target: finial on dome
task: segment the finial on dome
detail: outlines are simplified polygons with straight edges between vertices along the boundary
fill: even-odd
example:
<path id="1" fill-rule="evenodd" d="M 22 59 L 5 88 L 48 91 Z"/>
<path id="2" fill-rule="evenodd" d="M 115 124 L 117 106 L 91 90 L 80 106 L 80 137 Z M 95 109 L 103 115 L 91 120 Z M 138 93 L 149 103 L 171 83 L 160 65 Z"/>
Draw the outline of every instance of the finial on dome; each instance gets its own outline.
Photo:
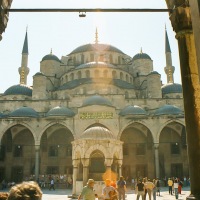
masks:
<path id="1" fill-rule="evenodd" d="M 142 48 L 141 46 L 140 54 L 143 54 Z"/>
<path id="2" fill-rule="evenodd" d="M 98 44 L 99 40 L 98 42 L 98 31 L 96 27 L 95 38 L 95 44 Z"/>

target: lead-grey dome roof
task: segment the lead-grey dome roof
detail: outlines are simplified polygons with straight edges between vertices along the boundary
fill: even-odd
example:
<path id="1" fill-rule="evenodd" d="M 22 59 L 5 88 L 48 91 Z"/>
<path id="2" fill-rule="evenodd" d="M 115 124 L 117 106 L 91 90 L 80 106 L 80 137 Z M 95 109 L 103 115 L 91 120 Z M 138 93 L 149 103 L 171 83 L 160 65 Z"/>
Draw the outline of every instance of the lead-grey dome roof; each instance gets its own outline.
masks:
<path id="1" fill-rule="evenodd" d="M 177 83 L 170 83 L 166 84 L 161 87 L 162 89 L 162 93 L 163 95 L 173 93 L 182 93 L 182 85 Z"/>
<path id="2" fill-rule="evenodd" d="M 62 107 L 59 106 L 55 107 L 48 111 L 46 115 L 48 117 L 55 116 L 53 117 L 57 116 L 60 116 L 73 117 L 75 114 L 72 110 L 66 107 Z"/>
<path id="3" fill-rule="evenodd" d="M 184 114 L 182 110 L 176 106 L 172 105 L 165 105 L 161 107 L 155 111 L 155 115 L 182 115 Z"/>
<path id="4" fill-rule="evenodd" d="M 115 47 L 111 45 L 107 44 L 86 44 L 81 46 L 80 46 L 73 50 L 69 55 L 76 53 L 78 53 L 90 51 L 110 51 L 125 54 L 122 51 Z"/>
<path id="5" fill-rule="evenodd" d="M 32 88 L 26 85 L 22 84 L 16 84 L 18 85 L 14 85 L 8 88 L 4 93 L 4 95 L 21 95 L 32 96 Z"/>
<path id="6" fill-rule="evenodd" d="M 52 60 L 56 61 L 61 62 L 59 58 L 55 55 L 51 53 L 47 55 L 42 58 L 42 61 L 48 60 Z"/>
<path id="7" fill-rule="evenodd" d="M 38 117 L 38 113 L 32 108 L 28 107 L 21 107 L 11 112 L 8 116 L 11 117 Z"/>
<path id="8" fill-rule="evenodd" d="M 107 99 L 104 98 L 104 97 L 97 95 L 93 95 L 95 96 L 92 96 L 84 100 L 82 106 L 97 105 L 101 105 L 112 106 L 111 102 Z"/>
<path id="9" fill-rule="evenodd" d="M 138 59 L 147 59 L 151 60 L 151 57 L 147 54 L 142 52 L 137 54 L 133 57 L 132 61 L 134 61 Z"/>
<path id="10" fill-rule="evenodd" d="M 112 68 L 118 68 L 113 65 L 108 63 L 102 62 L 90 62 L 88 63 L 82 64 L 75 68 L 78 69 L 88 68 L 95 67 L 104 67 L 109 68 L 107 67 Z"/>
<path id="11" fill-rule="evenodd" d="M 142 108 L 136 105 L 132 106 L 134 105 L 129 105 L 127 106 L 120 111 L 119 115 L 123 116 L 130 115 L 147 115 L 146 111 Z"/>
<path id="12" fill-rule="evenodd" d="M 114 139 L 114 137 L 110 130 L 107 130 L 109 129 L 102 127 L 98 126 L 96 127 L 92 127 L 86 130 L 81 134 L 80 138 L 83 139 L 96 139 L 94 140 L 98 139 L 96 140 L 101 139 Z"/>

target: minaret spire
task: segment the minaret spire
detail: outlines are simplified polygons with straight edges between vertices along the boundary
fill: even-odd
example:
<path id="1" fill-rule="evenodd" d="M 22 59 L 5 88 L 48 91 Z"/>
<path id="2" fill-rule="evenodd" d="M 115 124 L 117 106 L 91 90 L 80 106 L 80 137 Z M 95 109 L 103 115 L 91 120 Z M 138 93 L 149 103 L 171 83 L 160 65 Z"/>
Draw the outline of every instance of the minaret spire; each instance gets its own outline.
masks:
<path id="1" fill-rule="evenodd" d="M 27 28 L 26 31 L 23 47 L 22 52 L 21 67 L 19 67 L 18 72 L 19 70 L 20 78 L 20 84 L 27 84 L 27 76 L 29 72 L 29 69 L 27 65 L 28 65 L 28 41 Z"/>
<path id="2" fill-rule="evenodd" d="M 98 31 L 96 27 L 95 38 L 95 44 L 98 44 L 99 40 L 98 42 Z"/>
<path id="3" fill-rule="evenodd" d="M 166 63 L 166 67 L 164 69 L 167 76 L 167 83 L 174 83 L 174 79 L 173 75 L 175 70 L 175 68 L 176 67 L 172 66 L 172 61 L 171 50 L 170 46 L 167 32 L 166 27 L 165 28 L 165 47 Z"/>

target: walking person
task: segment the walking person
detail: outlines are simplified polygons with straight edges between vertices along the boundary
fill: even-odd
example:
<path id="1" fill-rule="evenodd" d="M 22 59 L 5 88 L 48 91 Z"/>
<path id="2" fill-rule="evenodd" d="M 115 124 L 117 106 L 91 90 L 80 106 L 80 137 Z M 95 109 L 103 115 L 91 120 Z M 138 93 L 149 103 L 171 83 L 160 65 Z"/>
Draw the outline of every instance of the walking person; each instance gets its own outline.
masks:
<path id="1" fill-rule="evenodd" d="M 172 190 L 173 182 L 171 179 L 171 178 L 169 178 L 168 181 L 169 194 L 173 195 L 172 194 Z"/>
<path id="2" fill-rule="evenodd" d="M 49 190 L 53 189 L 54 191 L 55 189 L 54 184 L 54 180 L 55 179 L 51 178 Z"/>
<path id="3" fill-rule="evenodd" d="M 83 187 L 81 194 L 79 195 L 78 200 L 80 200 L 82 198 L 85 200 L 95 200 L 95 199 L 97 196 L 95 193 L 94 189 L 93 189 L 95 182 L 93 179 L 88 179 L 87 185 Z"/>
<path id="4" fill-rule="evenodd" d="M 144 200 L 145 188 L 144 184 L 140 178 L 136 186 L 137 196 L 137 200 L 139 200 L 140 196 L 142 197 L 142 200 Z"/>
<path id="5" fill-rule="evenodd" d="M 157 196 L 160 196 L 160 183 L 159 178 L 156 179 L 156 183 L 155 186 L 156 184 Z"/>
<path id="6" fill-rule="evenodd" d="M 179 179 L 178 184 L 178 193 L 181 194 L 182 189 L 183 185 L 182 181 Z"/>
<path id="7" fill-rule="evenodd" d="M 153 195 L 153 200 L 156 200 L 156 196 L 157 190 L 156 184 L 157 180 L 153 179 L 153 183 L 155 186 L 152 191 Z M 159 196 L 160 196 L 160 195 L 159 194 Z"/>
<path id="8" fill-rule="evenodd" d="M 178 199 L 178 182 L 176 178 L 174 181 L 174 188 L 175 194 L 175 198 Z"/>
<path id="9" fill-rule="evenodd" d="M 125 200 L 125 196 L 126 186 L 126 182 L 124 180 L 123 176 L 120 176 L 120 178 L 117 182 L 117 187 L 119 198 L 119 200 L 123 199 L 124 200 Z"/>
<path id="10" fill-rule="evenodd" d="M 105 200 L 113 200 L 117 198 L 117 192 L 113 186 L 111 186 L 111 181 L 110 179 L 106 179 L 105 182 L 105 187 L 104 187 L 102 192 L 104 199 Z"/>
<path id="11" fill-rule="evenodd" d="M 144 185 L 145 185 L 145 190 L 146 188 L 149 198 L 149 200 L 151 200 L 152 192 L 153 188 L 155 188 L 155 186 L 151 181 L 149 178 Z"/>

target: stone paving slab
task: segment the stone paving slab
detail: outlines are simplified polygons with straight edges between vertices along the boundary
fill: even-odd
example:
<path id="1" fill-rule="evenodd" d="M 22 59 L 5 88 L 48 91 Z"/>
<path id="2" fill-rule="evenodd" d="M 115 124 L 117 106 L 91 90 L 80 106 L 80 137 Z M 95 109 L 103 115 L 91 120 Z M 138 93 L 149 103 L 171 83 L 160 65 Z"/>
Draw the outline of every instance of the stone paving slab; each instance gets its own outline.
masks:
<path id="1" fill-rule="evenodd" d="M 70 199 L 72 198 L 67 197 L 71 195 L 71 190 L 59 189 L 54 190 L 56 191 L 50 190 L 52 191 L 47 190 L 43 190 L 43 200 L 65 200 Z M 166 186 L 165 188 L 161 188 L 161 196 L 156 196 L 156 200 L 175 200 L 175 196 L 173 195 L 169 195 L 168 189 Z M 189 197 L 190 192 L 190 188 L 188 187 L 184 187 L 181 194 L 178 199 L 181 200 L 185 200 L 188 195 Z M 133 190 L 127 192 L 127 200 L 136 200 L 136 195 Z M 148 194 L 146 200 L 149 200 Z M 152 199 L 153 200 L 153 196 Z"/>

